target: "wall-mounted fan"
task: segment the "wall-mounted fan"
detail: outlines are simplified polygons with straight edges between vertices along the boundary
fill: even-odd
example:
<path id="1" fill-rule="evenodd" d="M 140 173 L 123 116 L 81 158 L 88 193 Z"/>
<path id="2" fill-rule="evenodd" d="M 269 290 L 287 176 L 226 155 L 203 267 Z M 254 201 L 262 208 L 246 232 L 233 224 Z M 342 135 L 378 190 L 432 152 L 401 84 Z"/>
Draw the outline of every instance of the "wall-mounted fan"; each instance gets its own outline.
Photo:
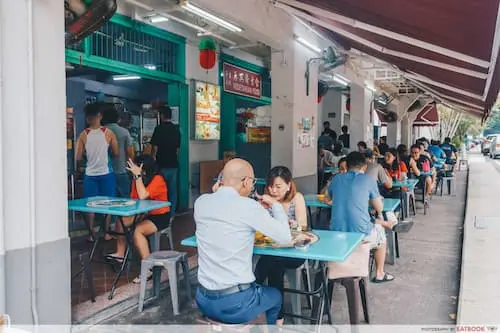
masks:
<path id="1" fill-rule="evenodd" d="M 97 30 L 102 26 L 113 16 L 117 9 L 117 5 L 116 0 L 65 0 L 65 42 L 66 46 L 77 43 Z"/>
<path id="2" fill-rule="evenodd" d="M 306 71 L 305 75 L 306 79 L 306 95 L 309 96 L 309 86 L 310 68 L 310 64 L 315 61 L 322 61 L 323 63 L 321 68 L 323 72 L 324 71 L 330 70 L 342 65 L 345 64 L 348 58 L 346 54 L 338 55 L 336 54 L 332 47 L 328 47 L 323 53 L 322 57 L 309 59 L 306 63 Z"/>
<path id="3" fill-rule="evenodd" d="M 396 112 L 390 111 L 386 111 L 386 119 L 387 123 L 393 123 L 397 121 L 398 121 L 398 114 Z"/>

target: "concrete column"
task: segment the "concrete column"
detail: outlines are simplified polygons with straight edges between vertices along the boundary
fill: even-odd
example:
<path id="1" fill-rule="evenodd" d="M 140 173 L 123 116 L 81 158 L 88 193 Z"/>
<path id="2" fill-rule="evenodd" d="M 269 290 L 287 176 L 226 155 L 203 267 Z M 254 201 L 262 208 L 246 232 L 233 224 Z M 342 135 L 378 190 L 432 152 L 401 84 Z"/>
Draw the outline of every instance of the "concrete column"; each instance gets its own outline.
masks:
<path id="1" fill-rule="evenodd" d="M 387 124 L 387 144 L 391 147 L 396 147 L 401 143 L 401 139 L 402 127 L 401 125 L 402 121 L 398 119 L 398 121 L 392 122 Z"/>
<path id="2" fill-rule="evenodd" d="M 277 52 L 272 55 L 272 137 L 271 152 L 271 166 L 282 165 L 290 168 L 298 184 L 300 191 L 308 193 L 315 193 L 316 189 L 317 156 L 316 137 L 318 124 L 317 103 L 317 91 L 318 73 L 316 65 L 311 65 L 309 81 L 309 95 L 306 94 L 306 80 L 305 75 L 307 59 L 318 56 L 291 39 L 283 52 Z M 303 131 L 300 127 L 303 119 L 307 119 L 313 127 L 308 131 L 311 142 L 310 147 L 303 147 L 299 144 L 298 139 Z"/>
<path id="3" fill-rule="evenodd" d="M 402 119 L 401 126 L 401 143 L 404 144 L 409 147 L 411 144 L 413 140 L 412 139 L 412 124 L 413 120 L 410 120 L 409 117 L 411 115 L 407 115 Z"/>
<path id="4" fill-rule="evenodd" d="M 350 92 L 351 103 L 350 116 L 350 151 L 353 151 L 357 149 L 357 142 L 361 141 L 365 141 L 369 147 L 373 147 L 373 126 L 371 105 L 373 97 L 373 92 L 358 84 L 352 84 Z"/>
<path id="5" fill-rule="evenodd" d="M 70 245 L 68 236 L 67 203 L 65 85 L 64 18 L 63 3 L 59 0 L 23 0 L 19 1 L 0 1 L 0 72 L 2 84 L 0 88 L 0 203 L 2 203 L 0 219 L 0 288 L 5 287 L 5 293 L 0 296 L 5 302 L 0 303 L 3 307 L 0 311 L 9 314 L 16 325 L 34 324 L 36 318 L 39 324 L 69 324 L 71 320 L 70 259 Z"/>
<path id="6" fill-rule="evenodd" d="M 318 124 L 319 136 L 321 133 L 323 121 L 329 121 L 332 129 L 339 135 L 341 134 L 341 128 L 343 124 L 343 109 L 342 105 L 343 101 L 343 96 L 341 92 L 332 89 L 331 88 L 323 98 L 321 105 L 321 110 L 319 114 Z"/>

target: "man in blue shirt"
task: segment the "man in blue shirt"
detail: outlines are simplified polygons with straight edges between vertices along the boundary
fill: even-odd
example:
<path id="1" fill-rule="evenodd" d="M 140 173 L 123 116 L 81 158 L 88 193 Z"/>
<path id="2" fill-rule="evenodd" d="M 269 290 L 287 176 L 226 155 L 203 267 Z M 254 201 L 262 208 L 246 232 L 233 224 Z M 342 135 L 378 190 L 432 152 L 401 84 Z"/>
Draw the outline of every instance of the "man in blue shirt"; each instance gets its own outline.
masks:
<path id="1" fill-rule="evenodd" d="M 439 147 L 439 141 L 433 140 L 431 140 L 431 144 L 428 148 L 432 155 L 438 159 L 446 159 L 446 155 L 444 151 Z"/>
<path id="2" fill-rule="evenodd" d="M 457 159 L 457 151 L 456 147 L 452 144 L 451 143 L 451 139 L 448 137 L 446 137 L 444 143 L 439 147 L 445 152 L 446 156 L 447 160 L 446 159 L 446 164 L 455 164 Z"/>
<path id="3" fill-rule="evenodd" d="M 332 201 L 332 213 L 330 229 L 334 231 L 351 232 L 356 232 L 365 234 L 365 241 L 370 243 L 371 247 L 375 248 L 376 276 L 371 282 L 379 283 L 391 281 L 395 278 L 390 274 L 384 273 L 384 266 L 386 254 L 386 240 L 384 228 L 392 229 L 392 223 L 384 220 L 382 216 L 383 204 L 382 198 L 379 193 L 377 184 L 375 180 L 364 174 L 367 167 L 365 156 L 359 152 L 352 152 L 346 156 L 348 172 L 344 174 L 337 175 L 333 180 L 328 189 L 328 193 Z M 376 218 L 373 222 L 370 214 L 370 206 L 376 211 Z"/>

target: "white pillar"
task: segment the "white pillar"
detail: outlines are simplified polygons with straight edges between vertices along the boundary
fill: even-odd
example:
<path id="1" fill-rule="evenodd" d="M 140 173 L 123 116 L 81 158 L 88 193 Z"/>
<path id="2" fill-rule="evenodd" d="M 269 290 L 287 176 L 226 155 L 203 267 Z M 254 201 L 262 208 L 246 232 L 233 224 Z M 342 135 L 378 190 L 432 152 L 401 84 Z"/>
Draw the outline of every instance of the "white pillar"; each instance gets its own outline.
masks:
<path id="1" fill-rule="evenodd" d="M 10 315 L 15 324 L 33 324 L 36 311 L 39 324 L 67 324 L 71 323 L 70 256 L 67 213 L 66 143 L 64 21 L 63 3 L 59 0 L 13 0 L 0 2 L 0 73 L 1 77 L 0 132 L 0 160 L 2 165 L 0 171 L 0 199 L 4 200 L 0 219 L 0 247 L 4 252 L 0 265 L 5 281 L 0 281 L 0 289 L 5 284 L 5 309 L 0 309 Z"/>
<path id="2" fill-rule="evenodd" d="M 387 124 L 387 144 L 391 147 L 397 147 L 401 142 L 401 136 L 402 130 L 401 121 L 399 118 L 397 121 L 393 122 Z"/>
<path id="3" fill-rule="evenodd" d="M 305 75 L 307 59 L 318 56 L 291 39 L 283 53 L 272 53 L 272 129 L 271 166 L 282 165 L 290 168 L 298 184 L 300 190 L 304 192 L 315 193 L 317 183 L 315 179 L 317 171 L 317 129 L 318 125 L 317 102 L 317 88 L 318 76 L 317 65 L 311 64 L 309 82 L 309 93 L 306 95 L 306 80 Z M 299 143 L 299 135 L 311 141 L 309 146 Z M 312 128 L 308 130 L 301 129 L 304 119 L 305 123 L 309 122 Z"/>
<path id="4" fill-rule="evenodd" d="M 352 84 L 350 92 L 351 103 L 350 116 L 350 151 L 358 150 L 356 144 L 360 141 L 363 141 L 367 143 L 368 147 L 373 147 L 373 126 L 371 110 L 371 105 L 373 97 L 373 93 L 364 87 L 356 84 Z"/>

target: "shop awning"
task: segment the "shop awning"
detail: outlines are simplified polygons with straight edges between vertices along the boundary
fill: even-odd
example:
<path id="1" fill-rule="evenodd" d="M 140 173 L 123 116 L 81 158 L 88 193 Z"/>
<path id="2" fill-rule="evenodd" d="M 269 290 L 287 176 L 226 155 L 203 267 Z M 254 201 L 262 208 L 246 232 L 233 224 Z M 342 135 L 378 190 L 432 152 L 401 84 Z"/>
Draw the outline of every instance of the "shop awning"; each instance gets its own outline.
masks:
<path id="1" fill-rule="evenodd" d="M 406 77 L 417 83 L 419 87 L 446 102 L 455 105 L 472 114 L 479 116 L 487 115 L 496 99 L 500 86 L 500 59 L 498 55 L 500 44 L 499 0 L 479 1 L 457 0 L 424 1 L 405 0 L 363 1 L 341 0 L 278 0 L 277 6 L 326 30 L 332 39 L 347 49 L 352 48 L 396 66 L 400 70 L 404 72 Z"/>
<path id="2" fill-rule="evenodd" d="M 422 127 L 429 126 L 435 126 L 440 123 L 439 122 L 439 117 L 436 105 L 435 103 L 427 105 L 423 108 L 423 109 L 419 111 L 417 117 L 413 123 L 413 126 L 418 126 Z"/>

